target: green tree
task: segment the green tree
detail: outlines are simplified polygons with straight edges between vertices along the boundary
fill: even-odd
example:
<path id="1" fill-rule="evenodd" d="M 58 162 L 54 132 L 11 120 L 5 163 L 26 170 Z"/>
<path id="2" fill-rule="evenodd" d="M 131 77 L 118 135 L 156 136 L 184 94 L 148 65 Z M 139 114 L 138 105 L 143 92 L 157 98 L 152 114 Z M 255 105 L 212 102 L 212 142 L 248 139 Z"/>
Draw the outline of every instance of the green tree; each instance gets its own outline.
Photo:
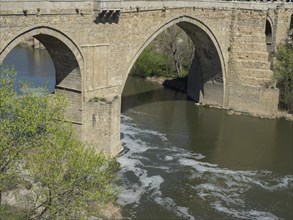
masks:
<path id="1" fill-rule="evenodd" d="M 278 47 L 277 53 L 276 53 L 273 65 L 274 75 L 274 76 L 277 81 L 277 87 L 279 88 L 280 92 L 280 107 L 286 109 L 291 112 L 293 111 L 293 45 L 288 43 L 286 44 L 280 44 Z"/>
<path id="2" fill-rule="evenodd" d="M 171 60 L 172 62 L 168 64 L 174 68 L 172 68 L 177 78 L 178 77 L 182 77 L 187 75 L 189 66 L 190 66 L 193 56 L 194 50 L 194 46 L 192 41 L 182 29 L 176 25 L 174 25 L 164 31 L 154 40 L 154 44 L 167 60 Z"/>
<path id="3" fill-rule="evenodd" d="M 27 149 L 37 147 L 51 133 L 56 131 L 56 128 L 61 121 L 64 108 L 63 102 L 59 96 L 54 99 L 50 95 L 44 96 L 44 89 L 39 89 L 37 93 L 29 89 L 27 84 L 23 83 L 22 86 L 23 95 L 18 95 L 14 89 L 15 73 L 14 69 L 10 70 L 8 68 L 1 66 L 0 69 L 0 144 L 0 192 L 6 189 L 6 187 L 12 187 L 10 179 L 16 179 L 15 172 L 16 165 L 24 155 L 23 155 Z"/>
<path id="4" fill-rule="evenodd" d="M 116 164 L 114 160 L 110 161 L 101 153 L 96 153 L 92 147 L 86 146 L 73 138 L 70 132 L 62 132 L 53 135 L 44 144 L 42 148 L 29 152 L 28 160 L 26 168 L 32 173 L 29 179 L 32 179 L 42 187 L 34 186 L 33 190 L 36 196 L 33 200 L 33 205 L 29 215 L 35 218 L 44 217 L 42 218 L 62 217 L 70 219 L 99 214 L 99 209 L 103 208 L 103 205 L 113 201 L 116 191 L 113 181 L 115 178 L 114 169 Z"/>
<path id="5" fill-rule="evenodd" d="M 0 73 L 0 185 L 0 195 L 8 191 L 27 188 L 29 192 L 25 199 L 30 206 L 19 206 L 22 210 L 19 218 L 36 219 L 54 219 L 59 218 L 66 219 L 83 218 L 90 215 L 97 215 L 104 204 L 113 201 L 117 192 L 114 185 L 116 165 L 115 161 L 95 151 L 93 147 L 83 144 L 73 136 L 71 126 L 65 122 L 64 113 L 66 109 L 64 97 L 48 94 L 44 89 L 32 90 L 27 83 L 22 84 L 22 94 L 17 94 L 14 88 L 15 71 L 1 66 Z M 0 217 L 17 219 L 10 210 L 17 208 L 3 202 L 4 198 L 0 197 Z"/>
<path id="6" fill-rule="evenodd" d="M 131 71 L 131 74 L 145 77 L 150 76 L 157 76 L 170 77 L 174 78 L 183 77 L 187 75 L 193 57 L 194 49 L 193 43 L 187 35 L 183 30 L 177 26 L 172 26 L 164 31 L 153 40 L 140 55 Z"/>
<path id="7" fill-rule="evenodd" d="M 151 45 L 144 50 L 137 60 L 133 67 L 131 71 L 131 74 L 140 76 L 145 77 L 150 77 L 155 75 L 159 76 L 166 75 L 163 71 L 165 68 L 164 61 L 164 57 L 160 54 L 156 52 L 155 48 Z"/>

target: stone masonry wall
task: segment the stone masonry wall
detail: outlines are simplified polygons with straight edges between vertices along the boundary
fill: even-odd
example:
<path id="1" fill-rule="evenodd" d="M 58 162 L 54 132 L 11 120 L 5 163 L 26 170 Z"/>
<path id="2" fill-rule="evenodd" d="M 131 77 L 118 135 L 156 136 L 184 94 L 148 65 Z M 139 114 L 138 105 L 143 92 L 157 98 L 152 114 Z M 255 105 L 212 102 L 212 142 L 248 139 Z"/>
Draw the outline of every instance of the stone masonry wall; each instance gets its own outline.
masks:
<path id="1" fill-rule="evenodd" d="M 231 41 L 233 42 L 231 46 L 230 68 L 229 69 L 231 79 L 228 80 L 231 82 L 230 87 L 229 106 L 236 110 L 263 115 L 270 115 L 276 113 L 278 109 L 278 90 L 273 87 L 272 75 L 273 73 L 270 69 L 270 63 L 268 58 L 268 54 L 265 42 L 265 36 L 263 32 L 263 29 L 266 17 L 266 13 L 262 11 L 244 10 L 239 10 L 235 9 L 233 13 L 233 27 Z"/>

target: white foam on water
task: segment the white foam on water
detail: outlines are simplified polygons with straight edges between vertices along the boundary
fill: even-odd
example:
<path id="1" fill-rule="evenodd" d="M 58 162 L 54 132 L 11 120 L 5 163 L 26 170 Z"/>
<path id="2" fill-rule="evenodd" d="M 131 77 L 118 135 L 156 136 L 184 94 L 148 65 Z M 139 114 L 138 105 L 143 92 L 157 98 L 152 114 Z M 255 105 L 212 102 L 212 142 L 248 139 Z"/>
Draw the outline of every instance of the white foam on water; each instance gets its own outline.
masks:
<path id="1" fill-rule="evenodd" d="M 164 181 L 162 177 L 158 175 L 149 176 L 145 169 L 141 168 L 143 165 L 141 161 L 142 159 L 147 160 L 149 159 L 141 155 L 148 150 L 152 149 L 154 148 L 147 145 L 149 144 L 136 137 L 142 134 L 146 134 L 155 135 L 163 140 L 166 140 L 165 136 L 156 131 L 152 131 L 144 129 L 137 128 L 134 124 L 129 123 L 131 120 L 131 118 L 123 116 L 121 120 L 125 122 L 121 125 L 121 129 L 123 132 L 124 137 L 122 139 L 123 144 L 129 147 L 128 151 L 116 159 L 120 163 L 121 169 L 119 175 L 122 179 L 125 173 L 130 172 L 138 179 L 137 183 L 126 186 L 124 191 L 118 195 L 117 203 L 121 205 L 136 204 L 138 205 L 142 196 L 147 192 L 153 191 L 154 194 L 158 194 L 161 185 Z"/>
<path id="2" fill-rule="evenodd" d="M 125 189 L 119 196 L 117 202 L 122 205 L 130 205 L 139 206 L 143 195 L 147 195 L 147 197 L 153 199 L 158 204 L 176 215 L 185 219 L 195 219 L 189 212 L 190 207 L 178 206 L 173 199 L 162 194 L 161 189 L 162 185 L 165 181 L 161 175 L 148 175 L 147 168 L 159 169 L 163 173 L 169 173 L 174 172 L 174 169 L 183 171 L 190 170 L 191 174 L 189 178 L 192 184 L 193 181 L 198 184 L 189 185 L 195 195 L 205 201 L 208 201 L 211 207 L 221 213 L 224 213 L 235 218 L 244 219 L 279 219 L 273 213 L 262 210 L 256 210 L 246 207 L 245 194 L 250 188 L 257 187 L 270 192 L 281 190 L 285 190 L 292 189 L 293 181 L 293 176 L 289 175 L 284 177 L 275 177 L 271 171 L 251 171 L 231 170 L 219 167 L 218 165 L 201 161 L 206 156 L 192 152 L 182 148 L 178 148 L 169 144 L 165 134 L 155 131 L 140 128 L 133 124 L 131 118 L 123 116 L 121 128 L 123 135 L 122 142 L 127 149 L 124 154 L 117 159 L 121 166 L 120 177 L 127 179 L 125 175 L 128 171 L 134 174 L 137 180 L 134 184 L 126 179 Z M 167 147 L 161 146 L 153 146 L 144 139 L 147 135 L 151 139 L 162 140 L 162 145 L 166 144 Z M 152 164 L 150 160 L 144 153 L 148 151 L 154 151 L 153 154 L 162 165 L 158 164 Z M 173 170 L 168 168 L 173 166 Z"/>
<path id="3" fill-rule="evenodd" d="M 224 207 L 221 203 L 217 202 L 215 203 L 212 204 L 212 205 L 217 211 L 228 214 L 230 216 L 240 219 L 248 219 L 267 220 L 275 220 L 279 219 L 277 216 L 269 212 L 260 211 L 254 210 L 247 210 L 249 211 L 243 210 L 238 210 L 231 208 Z"/>
<path id="4" fill-rule="evenodd" d="M 121 121 L 133 121 L 133 119 L 132 118 L 125 115 L 121 114 Z M 123 124 L 122 123 L 122 125 L 123 125 Z"/>
<path id="5" fill-rule="evenodd" d="M 194 220 L 196 219 L 191 215 L 190 215 L 188 211 L 189 209 L 185 207 L 179 206 L 177 207 L 178 213 L 178 214 L 181 213 L 181 216 L 185 218 L 185 219 Z"/>
<path id="6" fill-rule="evenodd" d="M 285 189 L 292 189 L 293 187 L 293 175 L 287 175 L 287 176 L 279 178 L 280 179 L 275 180 L 275 184 L 269 187 L 267 187 L 269 190 L 274 191 L 272 190 Z"/>
<path id="7" fill-rule="evenodd" d="M 216 165 L 204 162 L 202 162 L 192 159 L 183 158 L 179 159 L 179 163 L 183 166 L 191 167 L 194 171 L 194 173 L 191 178 L 205 180 L 207 183 L 198 184 L 190 187 L 196 190 L 198 196 L 204 200 L 219 201 L 215 203 L 211 202 L 211 206 L 219 212 L 225 213 L 237 218 L 250 219 L 277 219 L 279 218 L 272 213 L 259 210 L 250 210 L 249 208 L 245 208 L 245 199 L 243 195 L 250 189 L 253 187 L 258 187 L 270 192 L 292 188 L 293 176 L 289 175 L 281 178 L 277 178 L 273 176 L 272 172 L 266 171 L 237 171 L 220 168 Z"/>
<path id="8" fill-rule="evenodd" d="M 141 162 L 140 161 L 136 159 L 132 159 L 124 157 L 121 157 L 117 158 L 117 160 L 120 164 L 121 166 L 121 170 L 122 168 L 124 172 L 125 171 L 134 170 L 133 166 L 134 167 L 138 166 L 136 165 L 141 165 Z"/>
<path id="9" fill-rule="evenodd" d="M 255 218 L 261 220 L 274 220 L 279 219 L 278 217 L 273 214 L 269 212 L 263 212 L 255 210 L 251 210 L 247 213 L 253 218 Z"/>
<path id="10" fill-rule="evenodd" d="M 120 175 L 122 178 L 124 174 L 130 171 L 135 175 L 138 180 L 137 183 L 127 184 L 126 183 L 125 190 L 118 195 L 117 203 L 121 205 L 134 205 L 134 207 L 138 206 L 143 195 L 147 193 L 152 198 L 159 204 L 173 212 L 178 216 L 188 219 L 194 220 L 194 217 L 188 213 L 188 207 L 176 206 L 172 198 L 162 198 L 162 192 L 160 191 L 161 185 L 165 180 L 159 175 L 149 176 L 146 170 L 142 169 L 150 166 L 142 165 L 142 159 L 148 159 L 141 154 L 151 149 L 156 149 L 152 146 L 150 146 L 145 142 L 141 140 L 140 135 L 149 135 L 159 139 L 164 142 L 168 140 L 165 135 L 158 132 L 139 128 L 130 122 L 132 118 L 126 117 L 122 117 L 122 122 L 121 129 L 123 133 L 122 143 L 128 148 L 126 153 L 116 159 L 121 165 Z M 170 161 L 177 160 L 177 158 L 182 156 L 181 150 L 173 147 L 166 150 L 175 155 L 173 156 L 164 156 L 162 161 Z M 165 166 L 153 166 L 166 172 L 170 169 Z M 204 157 L 201 155 L 196 155 L 200 158 Z M 190 157 L 190 154 L 185 155 Z"/>
<path id="11" fill-rule="evenodd" d="M 153 190 L 155 190 L 155 192 L 159 190 L 160 189 L 160 185 L 164 182 L 163 178 L 160 176 L 156 175 L 154 176 L 149 176 L 151 177 L 144 176 L 141 178 L 140 179 L 141 185 L 142 183 L 141 187 L 145 189 L 148 189 L 148 191 Z"/>
<path id="12" fill-rule="evenodd" d="M 165 161 L 170 161 L 174 159 L 172 156 L 165 156 L 164 160 L 165 158 Z"/>
<path id="13" fill-rule="evenodd" d="M 188 211 L 189 209 L 186 207 L 181 206 L 177 206 L 173 199 L 169 197 L 161 198 L 163 197 L 156 197 L 154 200 L 155 202 L 180 217 L 183 217 L 184 219 L 195 220 L 195 218 L 191 215 L 190 215 Z"/>
<path id="14" fill-rule="evenodd" d="M 132 184 L 126 189 L 121 193 L 118 196 L 118 198 L 116 202 L 121 205 L 124 205 L 136 203 L 139 204 L 140 198 L 141 200 L 142 195 L 148 191 L 152 191 L 152 189 L 156 195 L 160 188 L 160 186 L 164 181 L 162 177 L 157 175 L 152 176 L 148 176 L 147 172 L 144 170 L 136 167 L 131 170 L 139 180 L 137 184 Z"/>
<path id="15" fill-rule="evenodd" d="M 141 195 L 145 192 L 142 188 L 139 187 L 134 185 L 132 189 L 126 189 L 121 193 L 120 193 L 116 202 L 121 205 L 125 205 L 129 204 L 136 203 L 140 200 Z"/>
<path id="16" fill-rule="evenodd" d="M 213 197 L 217 199 L 218 200 L 224 201 L 227 204 L 239 205 L 243 205 L 244 203 L 244 201 L 239 198 L 239 195 L 238 188 L 224 188 L 220 186 L 214 184 L 204 183 L 205 184 L 200 184 L 196 186 L 190 186 L 193 188 L 197 190 L 198 191 L 198 195 L 204 200 L 209 197 Z"/>

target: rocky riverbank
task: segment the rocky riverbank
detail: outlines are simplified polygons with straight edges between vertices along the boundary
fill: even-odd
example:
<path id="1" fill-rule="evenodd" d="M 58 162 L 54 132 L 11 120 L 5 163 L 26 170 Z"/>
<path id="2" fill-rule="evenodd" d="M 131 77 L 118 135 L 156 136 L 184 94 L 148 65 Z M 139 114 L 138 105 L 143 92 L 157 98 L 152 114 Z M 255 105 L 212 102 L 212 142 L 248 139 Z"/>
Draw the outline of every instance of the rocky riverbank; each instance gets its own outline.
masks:
<path id="1" fill-rule="evenodd" d="M 0 206 L 0 212 L 9 219 L 27 219 L 27 211 L 32 208 L 32 202 L 37 195 L 29 188 L 34 187 L 39 187 L 38 184 L 28 186 L 18 185 L 18 187 L 1 193 L 1 202 L 2 210 Z M 114 203 L 109 203 L 100 207 L 94 207 L 99 210 L 99 216 L 92 216 L 88 219 L 93 220 L 99 220 L 104 219 L 102 220 L 122 219 L 121 211 L 119 206 Z M 36 211 L 42 211 L 42 206 L 41 205 Z"/>
<path id="2" fill-rule="evenodd" d="M 185 93 L 187 93 L 187 77 L 181 78 L 173 78 L 159 77 L 153 76 L 155 77 L 146 77 L 145 79 L 149 81 L 152 81 L 158 83 L 162 85 L 166 88 L 167 88 L 178 91 Z"/>

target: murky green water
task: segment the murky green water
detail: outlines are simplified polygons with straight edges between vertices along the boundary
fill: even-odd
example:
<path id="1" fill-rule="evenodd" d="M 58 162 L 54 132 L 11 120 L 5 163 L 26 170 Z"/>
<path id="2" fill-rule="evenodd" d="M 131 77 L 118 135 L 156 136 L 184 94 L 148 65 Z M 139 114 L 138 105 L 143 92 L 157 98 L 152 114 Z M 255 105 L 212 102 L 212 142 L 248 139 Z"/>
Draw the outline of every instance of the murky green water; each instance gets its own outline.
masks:
<path id="1" fill-rule="evenodd" d="M 193 102 L 187 101 L 184 94 L 165 89 L 154 83 L 135 78 L 129 78 L 124 90 L 122 102 L 121 133 L 122 142 L 125 149 L 117 159 L 121 164 L 119 175 L 121 179 L 120 183 L 125 189 L 116 200 L 122 207 L 122 213 L 125 218 L 133 219 L 292 219 L 293 192 L 292 141 L 292 123 L 284 120 L 262 120 L 246 116 L 228 116 L 225 111 L 195 106 Z M 42 51 L 34 51 L 21 48 L 17 48 L 6 58 L 5 63 L 15 64 L 18 72 L 18 79 L 29 80 L 37 85 L 46 83 L 50 88 L 54 88 L 55 80 L 52 62 L 47 54 Z"/>
<path id="2" fill-rule="evenodd" d="M 122 141 L 125 148 L 124 152 L 118 159 L 122 165 L 121 173 L 122 183 L 127 189 L 119 196 L 118 203 L 123 205 L 123 215 L 132 219 L 213 219 L 217 218 L 228 219 L 276 219 L 280 218 L 292 219 L 292 201 L 293 197 L 292 186 L 293 181 L 292 170 L 292 123 L 284 120 L 262 120 L 246 116 L 228 116 L 225 111 L 195 106 L 193 102 L 187 101 L 184 94 L 165 89 L 154 83 L 135 78 L 129 78 L 124 90 L 122 102 Z"/>

